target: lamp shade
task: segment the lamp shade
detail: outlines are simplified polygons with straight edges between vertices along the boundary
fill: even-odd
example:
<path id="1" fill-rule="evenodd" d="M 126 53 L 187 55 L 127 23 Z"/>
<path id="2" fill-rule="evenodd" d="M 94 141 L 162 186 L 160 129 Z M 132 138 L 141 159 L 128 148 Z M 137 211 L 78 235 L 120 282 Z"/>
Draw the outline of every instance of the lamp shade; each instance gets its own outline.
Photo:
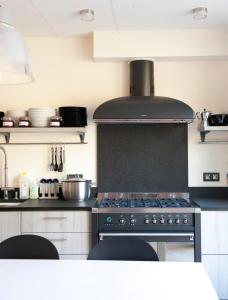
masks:
<path id="1" fill-rule="evenodd" d="M 33 79 L 29 57 L 28 51 L 24 40 L 22 36 L 15 28 L 12 24 L 12 22 L 6 9 L 0 7 L 0 84 L 15 84 L 28 83 L 34 80 Z"/>

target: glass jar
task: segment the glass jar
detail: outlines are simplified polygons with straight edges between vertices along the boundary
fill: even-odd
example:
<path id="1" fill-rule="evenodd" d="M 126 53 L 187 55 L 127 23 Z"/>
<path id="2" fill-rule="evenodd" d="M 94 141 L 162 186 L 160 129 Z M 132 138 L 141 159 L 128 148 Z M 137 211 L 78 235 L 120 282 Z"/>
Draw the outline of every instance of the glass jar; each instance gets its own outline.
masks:
<path id="1" fill-rule="evenodd" d="M 2 117 L 2 127 L 11 128 L 9 127 L 14 127 L 14 122 L 12 118 L 10 117 Z"/>
<path id="2" fill-rule="evenodd" d="M 61 127 L 62 123 L 62 118 L 59 116 L 54 116 L 50 118 L 49 125 L 51 127 Z"/>
<path id="3" fill-rule="evenodd" d="M 31 123 L 30 125 L 30 121 L 28 117 L 24 116 L 22 117 L 20 117 L 19 120 L 18 126 L 21 127 L 30 127 Z"/>

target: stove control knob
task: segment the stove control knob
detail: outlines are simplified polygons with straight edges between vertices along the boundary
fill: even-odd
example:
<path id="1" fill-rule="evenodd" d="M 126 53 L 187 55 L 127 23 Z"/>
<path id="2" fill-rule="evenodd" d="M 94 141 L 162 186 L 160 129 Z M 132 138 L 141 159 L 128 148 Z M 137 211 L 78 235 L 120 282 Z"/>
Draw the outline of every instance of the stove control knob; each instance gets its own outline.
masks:
<path id="1" fill-rule="evenodd" d="M 120 218 L 119 221 L 120 224 L 125 224 L 125 222 L 126 222 L 124 218 Z"/>
<path id="2" fill-rule="evenodd" d="M 181 223 L 180 222 L 180 219 L 176 219 L 175 222 L 177 224 Z"/>
<path id="3" fill-rule="evenodd" d="M 165 222 L 164 218 L 161 218 L 160 221 L 161 224 L 164 224 Z"/>
<path id="4" fill-rule="evenodd" d="M 168 219 L 167 222 L 168 224 L 172 224 L 173 222 L 173 220 L 172 219 Z"/>
<path id="5" fill-rule="evenodd" d="M 157 222 L 157 221 L 154 217 L 152 220 L 153 225 L 154 224 L 158 223 Z"/>
<path id="6" fill-rule="evenodd" d="M 145 218 L 144 221 L 145 224 L 149 224 L 150 222 L 148 218 Z"/>
<path id="7" fill-rule="evenodd" d="M 186 218 L 184 218 L 183 221 L 184 224 L 187 224 L 188 223 L 188 219 Z"/>
<path id="8" fill-rule="evenodd" d="M 130 220 L 130 224 L 133 225 L 136 223 L 136 219 L 135 218 L 131 218 Z"/>

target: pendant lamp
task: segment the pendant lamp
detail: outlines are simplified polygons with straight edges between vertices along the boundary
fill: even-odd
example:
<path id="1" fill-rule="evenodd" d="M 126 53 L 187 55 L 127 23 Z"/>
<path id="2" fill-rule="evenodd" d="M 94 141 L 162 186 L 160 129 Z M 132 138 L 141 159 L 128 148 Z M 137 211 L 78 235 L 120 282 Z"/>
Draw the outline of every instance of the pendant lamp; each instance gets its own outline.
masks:
<path id="1" fill-rule="evenodd" d="M 12 19 L 7 9 L 0 6 L 0 84 L 19 84 L 32 82 L 33 78 L 31 68 L 28 51 L 24 40 L 22 36 L 16 29 L 13 25 Z"/>

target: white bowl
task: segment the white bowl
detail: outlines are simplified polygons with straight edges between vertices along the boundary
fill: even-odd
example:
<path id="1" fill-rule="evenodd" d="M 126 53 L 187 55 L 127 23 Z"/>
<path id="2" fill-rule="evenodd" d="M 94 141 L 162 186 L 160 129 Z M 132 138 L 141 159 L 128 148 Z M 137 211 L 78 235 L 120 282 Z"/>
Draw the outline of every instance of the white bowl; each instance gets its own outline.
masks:
<path id="1" fill-rule="evenodd" d="M 30 108 L 29 110 L 30 114 L 32 112 L 38 113 L 36 112 L 42 112 L 40 113 L 45 112 L 53 112 L 57 111 L 53 108 Z"/>
<path id="2" fill-rule="evenodd" d="M 34 127 L 48 127 L 48 122 L 32 122 L 31 120 L 31 126 Z"/>
<path id="3" fill-rule="evenodd" d="M 27 112 L 24 110 L 8 110 L 6 113 L 6 115 L 13 118 L 17 118 L 22 117 L 27 115 Z"/>

